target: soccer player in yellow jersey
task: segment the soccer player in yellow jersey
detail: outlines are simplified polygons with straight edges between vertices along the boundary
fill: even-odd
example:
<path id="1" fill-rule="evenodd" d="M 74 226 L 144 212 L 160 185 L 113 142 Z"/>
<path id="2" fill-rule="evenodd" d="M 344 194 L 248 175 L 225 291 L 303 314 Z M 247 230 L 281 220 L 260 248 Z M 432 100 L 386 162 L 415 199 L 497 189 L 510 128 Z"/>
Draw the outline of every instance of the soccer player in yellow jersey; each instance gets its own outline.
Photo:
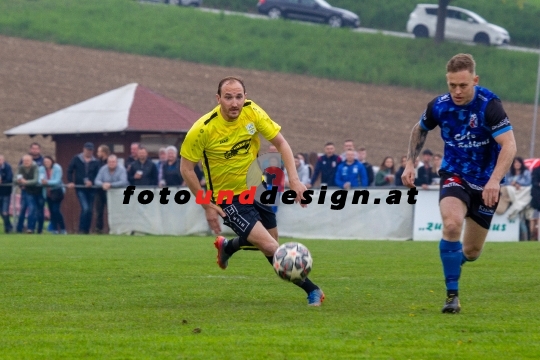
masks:
<path id="1" fill-rule="evenodd" d="M 202 190 L 194 170 L 198 162 L 202 160 L 208 189 L 212 191 L 212 202 L 203 205 L 209 226 L 218 235 L 214 243 L 218 251 L 217 262 L 222 269 L 227 269 L 229 258 L 239 249 L 259 249 L 272 265 L 274 252 L 279 248 L 276 218 L 271 208 L 256 201 L 252 204 L 241 204 L 238 199 L 238 195 L 247 189 L 247 175 L 250 165 L 256 160 L 260 146 L 259 133 L 274 145 L 281 154 L 289 179 L 290 188 L 296 192 L 299 203 L 306 188 L 299 180 L 292 151 L 288 143 L 280 132 L 281 127 L 277 124 L 254 102 L 246 99 L 245 85 L 241 78 L 227 77 L 220 81 L 216 96 L 218 104 L 213 110 L 199 119 L 188 132 L 181 148 L 181 173 L 192 193 L 196 194 Z M 307 292 L 308 306 L 320 306 L 325 297 L 323 291 L 310 280 L 306 280 L 295 284 Z M 231 204 L 216 204 L 217 195 L 220 190 L 232 190 L 235 195 Z M 219 219 L 220 215 L 226 224 L 239 236 L 230 240 L 219 235 L 221 231 Z"/>

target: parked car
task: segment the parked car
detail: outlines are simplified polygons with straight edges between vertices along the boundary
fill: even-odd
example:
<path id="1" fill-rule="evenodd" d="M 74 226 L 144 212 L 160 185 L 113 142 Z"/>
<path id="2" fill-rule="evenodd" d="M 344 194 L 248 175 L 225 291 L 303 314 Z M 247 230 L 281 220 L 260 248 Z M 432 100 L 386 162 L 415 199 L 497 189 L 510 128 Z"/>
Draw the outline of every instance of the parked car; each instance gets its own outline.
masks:
<path id="1" fill-rule="evenodd" d="M 174 5 L 185 6 L 193 6 L 198 7 L 202 5 L 202 0 L 165 0 L 165 3 L 169 3 Z"/>
<path id="2" fill-rule="evenodd" d="M 448 6 L 445 27 L 445 38 L 449 39 L 474 42 L 479 44 L 496 45 L 509 44 L 510 38 L 508 31 L 499 26 L 489 23 L 479 15 L 471 11 L 461 8 L 452 6 Z M 407 32 L 414 34 L 416 38 L 429 37 L 434 37 L 436 31 L 438 4 L 418 4 L 411 14 L 407 23 Z"/>
<path id="3" fill-rule="evenodd" d="M 323 23 L 327 23 L 332 27 L 350 26 L 355 28 L 360 26 L 360 21 L 359 16 L 352 12 L 344 9 L 333 7 L 324 0 L 259 0 L 257 6 L 260 13 L 268 15 L 271 19 L 284 18 Z"/>

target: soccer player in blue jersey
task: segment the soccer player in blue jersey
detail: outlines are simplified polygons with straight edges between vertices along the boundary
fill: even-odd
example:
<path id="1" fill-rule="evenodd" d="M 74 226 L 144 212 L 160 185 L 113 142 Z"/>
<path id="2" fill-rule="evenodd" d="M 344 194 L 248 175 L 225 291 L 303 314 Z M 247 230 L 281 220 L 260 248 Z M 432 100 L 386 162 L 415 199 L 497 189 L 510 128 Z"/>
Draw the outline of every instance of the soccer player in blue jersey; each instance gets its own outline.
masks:
<path id="1" fill-rule="evenodd" d="M 439 247 L 447 291 L 446 301 L 442 309 L 442 313 L 459 313 L 461 308 L 458 296 L 458 284 L 462 265 L 467 262 L 476 260 L 480 255 L 498 202 L 500 185 L 512 163 L 516 152 L 516 145 L 511 125 L 499 98 L 488 89 L 478 86 L 479 78 L 475 71 L 475 61 L 470 54 L 458 54 L 451 58 L 447 64 L 446 78 L 449 92 L 436 98 L 429 102 L 419 121 L 413 128 L 410 140 L 407 163 L 402 179 L 405 186 L 414 187 L 415 174 L 414 160 L 419 154 L 425 142 L 428 131 L 432 130 L 438 125 L 441 129 L 441 135 L 445 143 L 443 161 L 440 171 L 440 208 L 443 224 L 443 235 Z M 463 241 L 459 242 L 464 224 Z"/>

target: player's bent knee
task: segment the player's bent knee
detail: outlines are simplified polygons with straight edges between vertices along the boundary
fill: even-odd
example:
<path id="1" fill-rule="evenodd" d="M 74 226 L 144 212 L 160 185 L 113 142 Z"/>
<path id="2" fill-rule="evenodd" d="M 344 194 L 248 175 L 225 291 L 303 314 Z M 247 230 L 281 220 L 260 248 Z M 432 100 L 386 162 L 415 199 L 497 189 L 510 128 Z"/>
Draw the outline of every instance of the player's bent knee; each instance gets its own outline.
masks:
<path id="1" fill-rule="evenodd" d="M 464 249 L 463 252 L 464 256 L 466 257 L 468 261 L 472 261 L 470 262 L 477 260 L 480 256 L 482 251 L 477 249 Z"/>
<path id="2" fill-rule="evenodd" d="M 462 228 L 462 222 L 448 221 L 444 223 L 443 232 L 445 236 L 445 238 L 447 237 L 451 239 L 458 238 L 461 236 Z"/>

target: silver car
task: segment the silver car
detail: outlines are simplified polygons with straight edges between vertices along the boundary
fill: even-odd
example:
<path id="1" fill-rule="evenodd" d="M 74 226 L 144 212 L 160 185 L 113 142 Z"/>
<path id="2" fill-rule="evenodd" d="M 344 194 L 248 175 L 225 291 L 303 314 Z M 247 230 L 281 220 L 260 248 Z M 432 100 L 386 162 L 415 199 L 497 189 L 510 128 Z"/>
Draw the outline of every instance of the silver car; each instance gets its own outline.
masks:
<path id="1" fill-rule="evenodd" d="M 445 22 L 445 38 L 449 39 L 473 42 L 488 45 L 498 45 L 507 44 L 511 41 L 507 30 L 499 26 L 489 23 L 479 15 L 466 9 L 452 6 L 448 6 L 447 11 L 447 16 Z M 407 23 L 407 32 L 414 34 L 416 38 L 423 37 L 434 37 L 436 31 L 438 4 L 418 4 L 411 14 Z"/>

